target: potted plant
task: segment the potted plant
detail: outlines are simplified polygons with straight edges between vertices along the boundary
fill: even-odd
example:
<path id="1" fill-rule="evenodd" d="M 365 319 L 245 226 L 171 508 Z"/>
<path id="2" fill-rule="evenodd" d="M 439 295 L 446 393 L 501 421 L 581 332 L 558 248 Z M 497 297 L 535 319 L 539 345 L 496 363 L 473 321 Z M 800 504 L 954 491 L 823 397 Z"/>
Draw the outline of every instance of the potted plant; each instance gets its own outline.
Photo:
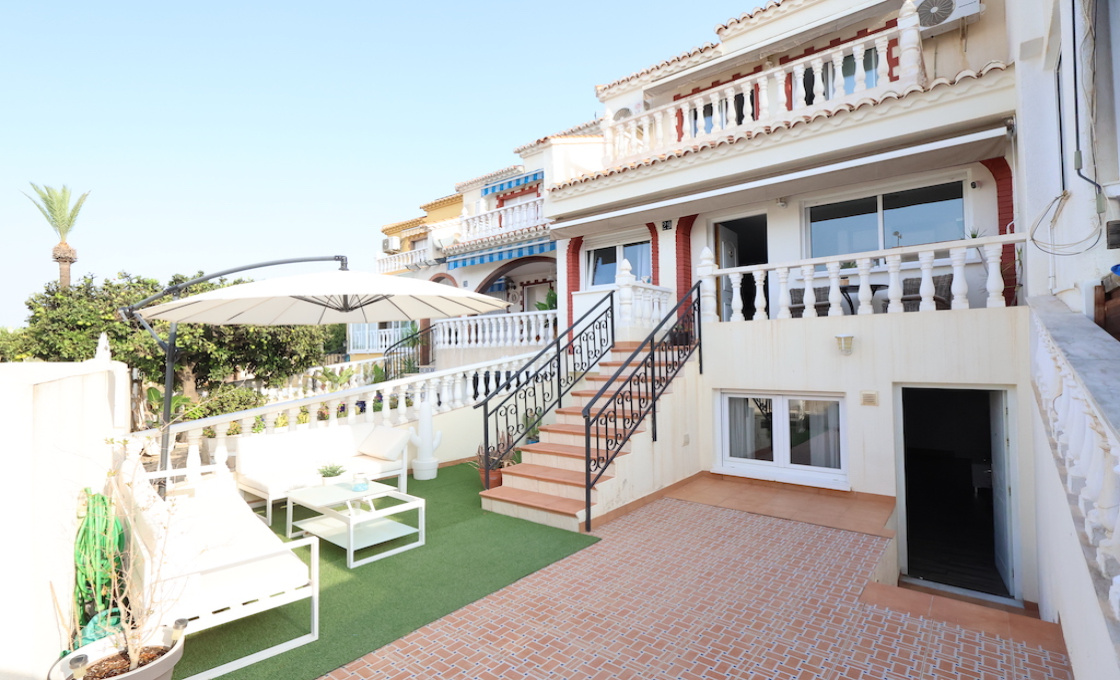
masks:
<path id="1" fill-rule="evenodd" d="M 142 559 L 137 559 L 136 540 L 132 533 L 138 509 L 130 494 L 121 494 L 118 486 L 121 482 L 119 475 L 110 474 L 110 495 L 95 494 L 88 488 L 79 512 L 83 519 L 76 538 L 75 592 L 68 615 L 58 606 L 60 622 L 66 630 L 69 648 L 49 671 L 48 680 L 119 678 L 130 680 L 170 680 L 175 666 L 183 652 L 186 619 L 180 619 L 171 626 L 154 625 L 158 612 L 159 573 L 146 571 Z M 134 474 L 131 483 L 149 484 L 146 478 Z M 138 459 L 131 460 L 142 470 Z"/>
<path id="2" fill-rule="evenodd" d="M 519 462 L 520 450 L 513 452 L 510 457 L 499 460 L 491 460 L 483 444 L 478 446 L 475 459 L 467 463 L 478 471 L 480 480 L 484 488 L 494 488 L 502 485 L 502 468 L 514 465 Z M 501 451 L 508 449 L 510 439 L 509 435 L 499 435 L 497 445 L 494 450 Z M 489 484 L 486 483 L 489 477 Z"/>
<path id="3" fill-rule="evenodd" d="M 322 478 L 322 482 L 324 485 L 328 483 L 328 481 L 341 475 L 345 472 L 345 468 L 341 465 L 337 464 L 326 464 L 317 469 Z"/>
<path id="4" fill-rule="evenodd" d="M 536 413 L 531 413 L 524 416 L 523 424 L 523 428 L 526 432 L 525 439 L 526 444 L 539 443 L 540 422 L 536 420 L 537 416 Z"/>

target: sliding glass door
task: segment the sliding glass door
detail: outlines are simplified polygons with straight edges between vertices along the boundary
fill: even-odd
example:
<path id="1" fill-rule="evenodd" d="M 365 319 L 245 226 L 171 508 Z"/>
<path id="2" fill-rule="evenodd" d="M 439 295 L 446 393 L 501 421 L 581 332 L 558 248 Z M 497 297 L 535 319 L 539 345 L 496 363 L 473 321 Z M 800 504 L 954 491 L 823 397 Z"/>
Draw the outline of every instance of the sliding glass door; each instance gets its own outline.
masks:
<path id="1" fill-rule="evenodd" d="M 723 398 L 724 453 L 721 467 L 730 473 L 740 473 L 771 480 L 825 486 L 831 488 L 847 488 L 846 465 L 843 440 L 842 401 L 838 398 L 810 396 L 758 395 L 742 393 L 724 393 Z"/>

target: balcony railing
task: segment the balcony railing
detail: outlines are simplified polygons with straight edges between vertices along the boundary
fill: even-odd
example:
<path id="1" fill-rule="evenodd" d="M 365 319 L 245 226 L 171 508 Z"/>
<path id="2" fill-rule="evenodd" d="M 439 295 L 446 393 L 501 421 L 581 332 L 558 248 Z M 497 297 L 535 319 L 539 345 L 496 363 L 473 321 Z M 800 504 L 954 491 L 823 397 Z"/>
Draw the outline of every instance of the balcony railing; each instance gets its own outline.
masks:
<path id="1" fill-rule="evenodd" d="M 540 225 L 546 222 L 543 216 L 543 197 L 527 202 L 500 208 L 473 216 L 463 218 L 463 239 L 468 240 L 487 237 L 516 230 Z"/>
<path id="2" fill-rule="evenodd" d="M 391 273 L 407 269 L 411 267 L 418 268 L 426 262 L 433 260 L 433 255 L 430 248 L 421 248 L 423 249 L 413 250 L 383 257 L 377 260 L 377 269 L 379 273 Z"/>
<path id="3" fill-rule="evenodd" d="M 915 306 L 915 311 L 934 311 L 941 306 L 956 310 L 970 308 L 969 289 L 966 267 L 970 251 L 980 252 L 985 271 L 983 277 L 984 307 L 1006 307 L 1004 273 L 1012 274 L 1019 259 L 1004 251 L 1006 247 L 1025 242 L 1026 234 L 1010 234 L 809 259 L 783 264 L 765 264 L 716 270 L 711 250 L 705 248 L 698 274 L 707 280 L 700 297 L 704 303 L 704 321 L 717 321 L 721 315 L 732 321 L 793 318 L 796 310 L 802 317 L 837 316 L 852 313 L 864 315 L 875 313 L 874 298 L 885 295 L 881 306 L 886 313 L 899 313 Z M 908 269 L 915 257 L 917 261 L 918 277 L 906 277 L 917 283 L 915 292 L 907 293 L 903 276 L 903 262 Z M 717 288 L 722 288 L 730 298 L 729 316 L 716 311 Z M 742 294 L 744 277 L 752 277 L 754 284 L 754 300 L 744 300 Z M 934 279 L 937 269 L 945 272 L 939 282 L 950 281 L 946 295 L 940 296 Z M 938 254 L 948 251 L 949 257 L 938 262 Z M 799 290 L 800 302 L 794 302 L 792 293 Z M 819 280 L 826 286 L 814 286 Z"/>
<path id="4" fill-rule="evenodd" d="M 808 119 L 817 111 L 855 103 L 892 90 L 900 92 L 923 81 L 921 42 L 917 18 L 916 14 L 899 17 L 896 27 L 860 37 L 840 45 L 760 72 L 617 121 L 612 120 L 609 109 L 603 126 L 608 164 L 645 157 L 737 135 L 765 133 L 776 124 Z M 898 43 L 898 65 L 891 69 L 889 53 L 893 41 Z"/>
<path id="5" fill-rule="evenodd" d="M 553 341 L 557 318 L 556 310 L 508 314 L 496 314 L 432 321 L 433 341 L 437 347 L 467 349 L 501 347 L 526 347 L 540 345 Z"/>
<path id="6" fill-rule="evenodd" d="M 378 328 L 378 324 L 350 324 L 348 331 L 348 352 L 352 354 L 357 353 L 380 353 L 393 344 L 399 341 L 405 329 L 401 328 Z"/>

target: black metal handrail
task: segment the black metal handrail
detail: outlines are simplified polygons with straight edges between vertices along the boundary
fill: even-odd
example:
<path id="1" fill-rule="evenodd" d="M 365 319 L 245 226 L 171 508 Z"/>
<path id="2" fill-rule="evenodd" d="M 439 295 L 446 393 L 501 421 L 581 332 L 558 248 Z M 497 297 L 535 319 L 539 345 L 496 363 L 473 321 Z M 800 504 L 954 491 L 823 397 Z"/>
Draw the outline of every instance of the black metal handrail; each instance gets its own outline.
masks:
<path id="1" fill-rule="evenodd" d="M 435 325 L 413 332 L 409 327 L 399 340 L 386 348 L 383 352 L 383 365 L 386 380 L 392 380 L 402 377 L 406 374 L 419 372 L 421 361 L 421 348 L 427 347 L 429 352 L 429 362 L 434 361 L 434 351 L 435 345 L 432 341 L 432 335 Z"/>
<path id="2" fill-rule="evenodd" d="M 702 340 L 700 318 L 699 280 L 676 304 L 582 409 L 585 426 L 585 461 L 586 465 L 585 524 L 587 531 L 591 530 L 591 490 L 647 415 L 651 415 L 652 439 L 657 442 L 656 402 L 693 353 L 698 351 L 699 369 L 703 373 Z M 596 412 L 595 407 L 611 389 L 610 394 Z"/>
<path id="3" fill-rule="evenodd" d="M 563 396 L 614 346 L 614 294 L 612 290 L 566 329 L 558 333 L 556 339 L 519 368 L 508 375 L 499 377 L 497 387 L 474 407 L 483 409 L 484 429 L 483 444 L 484 460 L 480 461 L 489 470 L 499 469 L 505 460 L 528 433 L 537 429 L 547 413 L 561 405 Z M 485 474 L 484 485 L 489 488 L 489 475 Z"/>

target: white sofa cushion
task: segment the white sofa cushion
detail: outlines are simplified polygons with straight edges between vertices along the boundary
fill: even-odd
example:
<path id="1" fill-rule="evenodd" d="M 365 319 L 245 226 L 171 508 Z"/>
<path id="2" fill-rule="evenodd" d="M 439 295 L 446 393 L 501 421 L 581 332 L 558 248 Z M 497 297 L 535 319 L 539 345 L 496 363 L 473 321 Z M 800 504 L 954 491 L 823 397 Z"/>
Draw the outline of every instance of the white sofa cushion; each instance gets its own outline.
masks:
<path id="1" fill-rule="evenodd" d="M 357 453 L 390 461 L 399 461 L 407 446 L 410 435 L 404 431 L 394 428 L 380 426 L 374 428 L 364 439 L 357 448 Z"/>

